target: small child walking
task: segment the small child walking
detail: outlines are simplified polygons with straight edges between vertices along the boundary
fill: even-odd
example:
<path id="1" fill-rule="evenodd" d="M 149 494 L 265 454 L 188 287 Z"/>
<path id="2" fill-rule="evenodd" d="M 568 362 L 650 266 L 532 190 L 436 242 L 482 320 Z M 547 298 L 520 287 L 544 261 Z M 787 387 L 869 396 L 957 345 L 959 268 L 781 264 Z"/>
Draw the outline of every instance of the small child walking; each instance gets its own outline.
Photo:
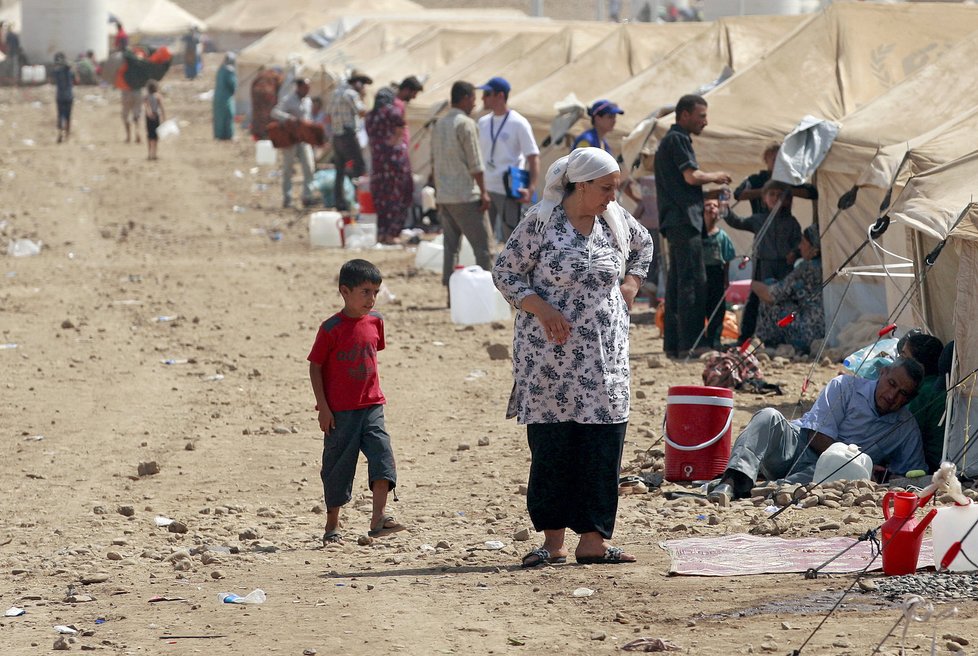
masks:
<path id="1" fill-rule="evenodd" d="M 342 265 L 339 276 L 339 291 L 344 301 L 343 309 L 322 323 L 308 358 L 310 379 L 317 405 L 319 425 L 325 434 L 321 474 L 327 511 L 325 531 L 322 540 L 324 545 L 343 543 L 339 527 L 340 508 L 351 500 L 355 471 L 360 451 L 365 455 L 368 463 L 368 483 L 373 495 L 372 515 L 367 536 L 372 538 L 384 536 L 407 528 L 386 513 L 387 494 L 396 487 L 396 468 L 389 435 L 385 430 L 384 411 L 385 397 L 381 391 L 377 363 L 377 352 L 385 348 L 384 324 L 382 316 L 373 310 L 382 281 L 382 275 L 376 266 L 364 259 L 353 259 Z"/>
<path id="2" fill-rule="evenodd" d="M 56 88 L 57 120 L 57 127 L 58 131 L 57 142 L 61 143 L 67 140 L 70 135 L 71 116 L 73 103 L 73 89 L 78 80 L 75 72 L 67 61 L 63 52 L 55 53 L 52 75 Z"/>
<path id="3" fill-rule="evenodd" d="M 715 199 L 707 199 L 704 203 L 704 219 L 706 235 L 703 239 L 703 257 L 706 271 L 705 304 L 706 320 L 709 322 L 704 337 L 704 343 L 714 350 L 720 350 L 725 311 L 725 307 L 721 302 L 725 295 L 729 282 L 729 262 L 736 258 L 735 248 L 729 236 L 718 224 L 720 213 L 719 202 Z"/>
<path id="4" fill-rule="evenodd" d="M 158 140 L 157 129 L 165 118 L 165 110 L 161 95 L 159 91 L 159 83 L 154 80 L 150 80 L 146 85 L 147 93 L 143 103 L 146 120 L 148 155 L 148 160 L 158 160 L 157 152 Z"/>

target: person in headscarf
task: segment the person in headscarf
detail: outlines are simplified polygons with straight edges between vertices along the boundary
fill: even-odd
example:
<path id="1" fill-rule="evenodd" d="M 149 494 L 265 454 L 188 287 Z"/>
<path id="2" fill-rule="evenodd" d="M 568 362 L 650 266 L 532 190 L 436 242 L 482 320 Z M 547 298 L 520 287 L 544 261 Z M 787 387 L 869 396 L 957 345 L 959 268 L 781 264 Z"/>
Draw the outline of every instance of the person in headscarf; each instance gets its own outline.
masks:
<path id="1" fill-rule="evenodd" d="M 385 244 L 397 243 L 401 231 L 404 227 L 413 196 L 414 187 L 408 150 L 404 135 L 407 128 L 404 113 L 404 104 L 412 99 L 420 89 L 420 83 L 412 77 L 405 80 L 398 88 L 397 92 L 390 88 L 383 88 L 376 93 L 373 109 L 365 116 L 365 127 L 369 140 L 371 155 L 371 165 L 370 190 L 377 216 L 378 230 L 378 241 Z"/>
<path id="2" fill-rule="evenodd" d="M 229 51 L 225 57 L 223 64 L 219 67 L 216 78 L 213 99 L 213 134 L 215 139 L 222 140 L 229 140 L 233 138 L 235 105 L 234 97 L 237 87 L 236 55 Z"/>
<path id="3" fill-rule="evenodd" d="M 535 529 L 545 532 L 544 544 L 524 556 L 523 568 L 566 561 L 565 533 L 568 528 L 581 536 L 574 554 L 578 563 L 622 563 L 635 561 L 635 557 L 610 544 L 617 512 L 619 468 L 629 413 L 629 310 L 649 268 L 654 251 L 649 232 L 615 201 L 622 175 L 616 159 L 602 149 L 586 147 L 556 161 L 548 171 L 542 201 L 528 209 L 496 260 L 492 273 L 496 287 L 516 309 L 513 346 L 514 383 L 507 414 L 526 426 L 531 459 L 526 506 Z"/>
<path id="4" fill-rule="evenodd" d="M 819 229 L 815 223 L 803 230 L 799 247 L 802 259 L 792 271 L 780 281 L 752 281 L 751 288 L 761 302 L 756 333 L 766 346 L 776 346 L 780 344 L 791 344 L 800 353 L 809 353 L 812 341 L 825 337 L 825 319 L 822 301 L 822 272 Z"/>

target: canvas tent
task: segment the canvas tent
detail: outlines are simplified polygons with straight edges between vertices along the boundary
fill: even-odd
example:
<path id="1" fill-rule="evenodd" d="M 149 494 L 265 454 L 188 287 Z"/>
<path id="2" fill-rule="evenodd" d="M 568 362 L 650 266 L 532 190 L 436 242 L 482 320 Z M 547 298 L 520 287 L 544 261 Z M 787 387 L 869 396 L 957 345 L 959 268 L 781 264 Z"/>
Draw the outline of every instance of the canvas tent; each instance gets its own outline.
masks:
<path id="1" fill-rule="evenodd" d="M 944 238 L 948 241 L 937 262 L 926 278 L 920 302 L 936 326 L 946 326 L 944 339 L 955 339 L 956 369 L 952 382 L 963 379 L 978 367 L 978 286 L 978 205 L 975 201 L 975 182 L 978 178 L 978 150 L 921 172 L 908 180 L 905 188 L 893 204 L 890 214 L 895 220 L 907 226 L 927 250 Z M 952 393 L 949 422 L 947 428 L 947 453 L 965 474 L 972 476 L 978 475 L 978 452 L 969 450 L 964 457 L 958 457 L 973 440 L 972 432 L 978 424 L 977 383 L 973 376 Z M 939 135 L 930 144 L 931 161 L 939 160 Z M 915 166 L 926 167 L 928 162 L 919 160 Z"/>
<path id="2" fill-rule="evenodd" d="M 135 43 L 142 37 L 170 37 L 184 33 L 193 25 L 206 29 L 205 21 L 185 10 L 170 0 L 106 0 L 106 8 L 109 14 L 119 19 Z M 0 20 L 11 21 L 19 26 L 23 24 L 21 18 L 21 2 L 15 2 L 0 10 Z"/>
<path id="3" fill-rule="evenodd" d="M 780 141 L 807 113 L 828 120 L 840 120 L 938 57 L 978 26 L 978 12 L 973 7 L 939 4 L 874 5 L 876 4 L 834 4 L 805 21 L 759 61 L 707 94 L 710 125 L 694 142 L 699 164 L 706 170 L 728 170 L 738 181 L 757 168 L 762 149 L 772 141 Z M 852 284 L 851 298 L 857 301 L 848 307 L 842 321 L 849 321 L 867 310 L 886 315 L 885 308 L 873 303 L 880 298 L 875 282 L 861 280 Z M 854 244 L 862 241 L 865 225 L 843 230 L 844 216 L 826 237 L 822 251 L 849 253 Z M 843 291 L 835 285 L 826 288 L 824 298 L 827 320 L 831 322 Z M 672 121 L 658 121 L 654 134 L 658 138 L 665 134 Z M 831 270 L 831 260 L 824 261 L 826 276 Z M 853 264 L 872 263 L 867 260 Z"/>
<path id="4" fill-rule="evenodd" d="M 209 36 L 219 49 L 239 51 L 298 14 L 304 13 L 310 16 L 319 16 L 320 24 L 324 24 L 340 16 L 370 13 L 379 14 L 407 13 L 422 10 L 421 6 L 409 0 L 337 0 L 326 2 L 319 0 L 237 0 L 225 5 L 207 19 Z"/>

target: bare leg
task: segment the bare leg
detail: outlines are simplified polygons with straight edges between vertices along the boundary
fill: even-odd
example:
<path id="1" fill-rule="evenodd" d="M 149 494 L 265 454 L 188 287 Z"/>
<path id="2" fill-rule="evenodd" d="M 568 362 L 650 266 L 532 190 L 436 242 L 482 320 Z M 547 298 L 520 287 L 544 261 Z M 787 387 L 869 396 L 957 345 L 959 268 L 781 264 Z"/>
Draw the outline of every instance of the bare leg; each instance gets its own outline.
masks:
<path id="1" fill-rule="evenodd" d="M 581 534 L 578 546 L 575 552 L 575 557 L 600 557 L 604 555 L 608 548 L 612 546 L 600 533 L 593 531 Z M 623 553 L 620 560 L 624 562 L 634 562 L 636 559 L 632 554 Z"/>
<path id="2" fill-rule="evenodd" d="M 337 530 L 339 526 L 339 521 L 340 507 L 335 507 L 326 509 L 326 519 L 325 532 L 328 533 Z"/>
<path id="3" fill-rule="evenodd" d="M 566 557 L 568 554 L 565 544 L 565 539 L 566 529 L 548 529 L 543 531 L 545 537 L 543 546 L 551 555 L 551 557 Z"/>
<path id="4" fill-rule="evenodd" d="M 131 129 L 130 124 L 128 120 L 124 118 L 123 120 L 126 132 L 126 143 L 131 143 Z M 138 140 L 138 132 L 137 134 L 137 142 Z"/>
<path id="5" fill-rule="evenodd" d="M 370 525 L 371 528 L 376 526 L 382 522 L 385 516 L 386 505 L 390 488 L 390 482 L 385 480 L 378 480 L 372 486 L 372 515 Z"/>

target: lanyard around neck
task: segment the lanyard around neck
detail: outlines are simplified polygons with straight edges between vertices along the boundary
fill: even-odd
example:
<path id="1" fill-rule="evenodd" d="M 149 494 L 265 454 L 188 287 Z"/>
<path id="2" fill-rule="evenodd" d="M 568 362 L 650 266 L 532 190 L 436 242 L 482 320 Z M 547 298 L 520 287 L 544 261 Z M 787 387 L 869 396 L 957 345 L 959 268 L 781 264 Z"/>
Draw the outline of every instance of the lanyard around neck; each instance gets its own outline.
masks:
<path id="1" fill-rule="evenodd" d="M 490 162 L 494 162 L 494 152 L 498 138 L 501 134 L 510 114 L 509 109 L 504 116 L 498 129 L 494 131 L 493 123 L 494 115 L 490 115 L 490 137 L 491 139 Z"/>

